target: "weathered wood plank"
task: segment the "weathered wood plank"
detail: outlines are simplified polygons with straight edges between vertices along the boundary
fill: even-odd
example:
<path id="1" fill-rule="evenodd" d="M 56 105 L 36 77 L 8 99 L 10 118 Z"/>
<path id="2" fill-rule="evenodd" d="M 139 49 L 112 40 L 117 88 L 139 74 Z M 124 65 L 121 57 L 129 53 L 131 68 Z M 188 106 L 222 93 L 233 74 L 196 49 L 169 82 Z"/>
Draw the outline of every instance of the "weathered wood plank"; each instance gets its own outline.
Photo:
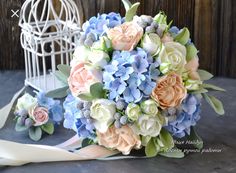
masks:
<path id="1" fill-rule="evenodd" d="M 11 18 L 12 13 L 11 9 L 15 10 L 19 9 L 21 5 L 23 2 L 23 0 L 1 0 L 0 3 L 0 55 L 0 70 L 7 69 L 17 69 L 22 68 L 24 67 L 23 52 L 20 45 L 20 29 L 18 26 L 18 18 L 16 17 Z"/>
<path id="2" fill-rule="evenodd" d="M 217 57 L 219 56 L 217 52 L 217 48 L 219 31 L 218 23 L 219 19 L 219 5 L 218 0 L 195 0 L 195 38 L 194 36 L 196 47 L 200 50 L 199 54 L 200 60 L 200 67 L 204 69 L 208 70 L 215 74 L 217 73 L 218 63 L 217 64 L 218 59 Z"/>
<path id="3" fill-rule="evenodd" d="M 236 40 L 235 25 L 236 27 L 236 2 L 233 0 L 223 0 L 225 1 L 217 0 L 195 0 L 195 35 L 194 39 L 197 46 L 200 51 L 199 55 L 201 59 L 200 64 L 201 68 L 206 69 L 217 75 L 224 76 L 232 77 L 236 77 L 236 61 L 235 57 L 236 51 L 236 45 L 234 44 Z"/>

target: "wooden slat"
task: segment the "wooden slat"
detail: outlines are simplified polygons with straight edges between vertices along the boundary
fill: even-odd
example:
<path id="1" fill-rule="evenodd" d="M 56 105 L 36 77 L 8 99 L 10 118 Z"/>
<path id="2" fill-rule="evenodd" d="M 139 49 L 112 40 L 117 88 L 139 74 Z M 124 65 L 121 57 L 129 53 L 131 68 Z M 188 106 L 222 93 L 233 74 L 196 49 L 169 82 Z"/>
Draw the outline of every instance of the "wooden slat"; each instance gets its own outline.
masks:
<path id="1" fill-rule="evenodd" d="M 12 7 L 15 10 L 20 7 L 23 2 L 23 0 L 1 0 L 0 3 L 0 55 L 0 70 L 9 69 L 15 69 L 24 68 L 23 50 L 21 49 L 20 40 L 20 30 L 18 26 L 18 21 L 17 17 L 11 18 L 12 13 L 11 12 Z"/>
<path id="2" fill-rule="evenodd" d="M 218 63 L 217 64 L 218 59 L 217 48 L 218 40 L 217 36 L 219 35 L 219 29 L 218 25 L 219 15 L 218 11 L 219 9 L 219 5 L 218 0 L 195 0 L 195 38 L 194 36 L 196 47 L 200 50 L 199 54 L 200 60 L 200 67 L 209 71 L 215 74 L 217 73 Z"/>
<path id="3" fill-rule="evenodd" d="M 217 75 L 221 76 L 236 77 L 236 60 L 235 56 L 236 52 L 236 45 L 234 44 L 236 40 L 235 25 L 236 27 L 236 2 L 233 0 L 199 0 L 195 0 L 195 41 L 197 46 L 200 51 L 200 64 L 201 68 L 206 69 Z"/>

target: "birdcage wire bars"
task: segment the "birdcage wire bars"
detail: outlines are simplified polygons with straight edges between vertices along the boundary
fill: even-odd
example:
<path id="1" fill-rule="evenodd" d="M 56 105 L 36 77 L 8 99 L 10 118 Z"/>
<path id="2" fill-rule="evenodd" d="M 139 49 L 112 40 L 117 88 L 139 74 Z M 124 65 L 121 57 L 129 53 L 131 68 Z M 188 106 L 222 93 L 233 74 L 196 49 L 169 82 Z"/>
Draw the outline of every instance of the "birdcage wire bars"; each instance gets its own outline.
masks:
<path id="1" fill-rule="evenodd" d="M 25 66 L 26 79 L 25 80 L 25 85 L 30 86 L 40 91 L 50 91 L 62 87 L 66 84 L 61 82 L 56 78 L 54 74 L 57 69 L 57 64 L 69 64 L 72 56 L 71 56 L 76 47 L 76 42 L 79 38 L 80 28 L 80 19 L 79 12 L 76 5 L 73 0 L 58 0 L 58 5 L 59 3 L 57 10 L 52 0 L 26 0 L 21 9 L 19 25 L 21 28 L 21 44 L 24 50 Z"/>

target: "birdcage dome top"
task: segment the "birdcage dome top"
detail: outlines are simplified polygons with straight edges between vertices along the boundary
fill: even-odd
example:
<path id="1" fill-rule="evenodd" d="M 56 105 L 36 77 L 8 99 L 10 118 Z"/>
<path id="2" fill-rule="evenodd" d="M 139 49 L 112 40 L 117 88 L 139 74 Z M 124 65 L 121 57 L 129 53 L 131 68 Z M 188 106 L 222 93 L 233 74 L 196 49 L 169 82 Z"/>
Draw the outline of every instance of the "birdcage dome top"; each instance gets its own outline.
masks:
<path id="1" fill-rule="evenodd" d="M 74 1 L 72 0 L 26 0 L 22 6 L 20 15 L 19 26 L 23 28 L 29 27 L 27 28 L 29 29 L 36 28 L 37 32 L 45 32 L 46 29 L 47 31 L 48 26 L 52 25 L 52 23 L 55 25 L 61 25 L 61 23 L 64 23 L 64 29 L 69 26 L 72 27 L 80 27 L 80 18 L 78 9 Z"/>

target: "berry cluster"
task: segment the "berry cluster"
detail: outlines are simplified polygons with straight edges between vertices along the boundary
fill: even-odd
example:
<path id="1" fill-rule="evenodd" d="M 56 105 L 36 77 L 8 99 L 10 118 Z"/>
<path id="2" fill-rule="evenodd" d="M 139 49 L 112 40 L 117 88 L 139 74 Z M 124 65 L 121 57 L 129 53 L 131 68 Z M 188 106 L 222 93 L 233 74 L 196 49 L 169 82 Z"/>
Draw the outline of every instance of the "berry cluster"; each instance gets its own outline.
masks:
<path id="1" fill-rule="evenodd" d="M 90 109 L 92 105 L 92 102 L 83 101 L 79 101 L 77 105 L 77 107 L 80 111 L 80 119 L 79 119 L 84 126 L 85 124 L 85 128 L 89 131 L 93 131 L 94 129 L 93 120 L 90 116 Z M 78 124 L 79 123 L 80 125 L 80 122 L 78 122 L 77 121 L 77 126 Z"/>
<path id="2" fill-rule="evenodd" d="M 126 125 L 128 122 L 128 118 L 123 111 L 127 105 L 126 104 L 123 100 L 118 100 L 116 103 L 117 112 L 114 116 L 115 120 L 115 123 L 114 124 L 116 128 L 120 128 L 123 126 L 121 125 Z"/>
<path id="3" fill-rule="evenodd" d="M 140 16 L 136 16 L 134 17 L 134 21 L 135 21 L 144 29 L 145 33 L 156 33 L 161 37 L 162 37 L 164 32 L 165 28 L 160 25 L 155 21 L 153 19 L 151 16 L 142 15 Z"/>
<path id="4" fill-rule="evenodd" d="M 81 35 L 80 39 L 79 40 L 79 44 L 80 46 L 84 46 L 91 47 L 96 40 L 96 36 L 91 32 L 86 35 L 86 34 Z"/>

